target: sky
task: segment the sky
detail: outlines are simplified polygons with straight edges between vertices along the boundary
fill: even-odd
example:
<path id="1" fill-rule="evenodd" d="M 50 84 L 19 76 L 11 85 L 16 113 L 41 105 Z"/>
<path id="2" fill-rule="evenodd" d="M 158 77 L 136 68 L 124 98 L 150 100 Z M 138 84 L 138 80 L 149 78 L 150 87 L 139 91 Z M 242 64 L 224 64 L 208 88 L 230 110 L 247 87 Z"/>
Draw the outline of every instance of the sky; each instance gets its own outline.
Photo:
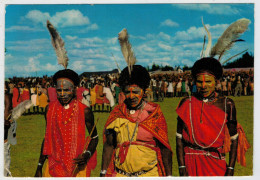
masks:
<path id="1" fill-rule="evenodd" d="M 137 59 L 137 63 L 146 67 L 154 64 L 176 66 L 192 66 L 195 61 L 199 59 L 203 44 L 203 39 L 206 33 L 201 21 L 202 17 L 212 36 L 212 41 L 213 45 L 229 25 L 239 19 L 246 18 L 251 21 L 247 31 L 239 37 L 245 42 L 237 42 L 233 47 L 222 59 L 223 61 L 247 48 L 249 53 L 254 54 L 254 4 L 240 4 L 234 3 L 232 4 L 98 4 L 90 5 L 86 4 L 66 5 L 7 5 L 5 17 L 5 47 L 7 51 L 5 54 L 5 77 L 11 77 L 15 76 L 20 77 L 52 75 L 58 70 L 63 69 L 63 67 L 57 63 L 57 58 L 54 50 L 51 44 L 51 39 L 46 26 L 47 19 L 52 23 L 59 32 L 65 43 L 65 47 L 67 51 L 69 59 L 69 63 L 68 68 L 72 69 L 80 74 L 84 72 L 107 71 L 112 70 L 117 68 L 114 58 L 117 62 L 122 70 L 127 64 L 123 57 L 117 37 L 119 32 L 125 27 L 129 34 L 129 40 L 135 53 Z"/>

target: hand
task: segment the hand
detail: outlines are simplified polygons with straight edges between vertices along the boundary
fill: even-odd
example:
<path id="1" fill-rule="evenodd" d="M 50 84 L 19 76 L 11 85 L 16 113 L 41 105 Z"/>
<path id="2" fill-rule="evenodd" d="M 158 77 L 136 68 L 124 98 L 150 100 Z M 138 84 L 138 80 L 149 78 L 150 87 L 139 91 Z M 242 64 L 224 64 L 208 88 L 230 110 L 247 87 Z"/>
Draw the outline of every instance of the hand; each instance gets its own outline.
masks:
<path id="1" fill-rule="evenodd" d="M 225 176 L 233 176 L 234 174 L 234 169 L 228 169 L 227 167 L 225 174 Z"/>
<path id="2" fill-rule="evenodd" d="M 4 127 L 5 129 L 9 129 L 11 125 L 10 121 L 9 120 L 5 120 L 4 123 Z"/>
<path id="3" fill-rule="evenodd" d="M 180 168 L 179 171 L 180 176 L 189 176 L 187 171 L 186 168 Z"/>
<path id="4" fill-rule="evenodd" d="M 101 174 L 100 172 L 100 177 L 105 177 L 106 175 L 105 174 Z"/>
<path id="5" fill-rule="evenodd" d="M 90 153 L 86 152 L 85 152 L 81 154 L 76 158 L 72 160 L 74 160 L 74 164 L 77 164 L 79 170 L 83 170 L 85 167 L 87 163 L 90 158 Z"/>
<path id="6" fill-rule="evenodd" d="M 38 167 L 34 176 L 35 177 L 42 177 L 42 168 L 40 168 Z"/>

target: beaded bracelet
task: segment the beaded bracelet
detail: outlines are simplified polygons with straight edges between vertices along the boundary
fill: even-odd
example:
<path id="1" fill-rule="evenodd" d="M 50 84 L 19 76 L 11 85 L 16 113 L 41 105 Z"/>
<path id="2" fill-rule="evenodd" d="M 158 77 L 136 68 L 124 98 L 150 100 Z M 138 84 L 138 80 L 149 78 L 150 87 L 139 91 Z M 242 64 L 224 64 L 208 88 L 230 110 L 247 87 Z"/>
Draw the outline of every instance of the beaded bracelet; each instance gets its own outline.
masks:
<path id="1" fill-rule="evenodd" d="M 186 168 L 186 166 L 179 166 L 179 169 L 184 168 Z"/>
<path id="2" fill-rule="evenodd" d="M 44 164 L 38 163 L 38 166 L 42 166 Z"/>
<path id="3" fill-rule="evenodd" d="M 234 168 L 232 167 L 226 167 L 229 169 L 234 170 Z"/>
<path id="4" fill-rule="evenodd" d="M 101 169 L 100 174 L 105 175 L 107 171 L 108 170 L 102 170 Z"/>

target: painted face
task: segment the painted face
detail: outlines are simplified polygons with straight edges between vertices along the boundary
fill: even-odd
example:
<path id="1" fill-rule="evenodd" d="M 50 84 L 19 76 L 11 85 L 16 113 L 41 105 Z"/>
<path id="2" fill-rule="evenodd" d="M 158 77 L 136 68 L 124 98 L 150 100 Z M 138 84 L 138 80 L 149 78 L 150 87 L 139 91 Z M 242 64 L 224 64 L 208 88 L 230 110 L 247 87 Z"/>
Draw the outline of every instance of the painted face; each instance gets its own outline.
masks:
<path id="1" fill-rule="evenodd" d="M 72 81 L 68 79 L 64 78 L 61 78 L 57 80 L 57 85 L 56 89 L 57 93 L 57 97 L 59 101 L 62 105 L 66 105 L 67 104 L 73 99 L 74 93 L 74 85 Z"/>
<path id="2" fill-rule="evenodd" d="M 200 73 L 202 74 L 198 74 L 196 78 L 196 84 L 199 94 L 204 97 L 207 97 L 212 94 L 215 90 L 215 84 L 216 86 L 215 78 L 214 76 L 208 73 Z"/>
<path id="3" fill-rule="evenodd" d="M 124 91 L 125 97 L 126 95 L 126 100 L 127 104 L 131 106 L 131 107 L 135 107 L 140 104 L 140 103 L 142 99 L 144 94 L 143 89 L 142 90 L 139 86 L 135 85 L 129 85 L 125 87 Z"/>

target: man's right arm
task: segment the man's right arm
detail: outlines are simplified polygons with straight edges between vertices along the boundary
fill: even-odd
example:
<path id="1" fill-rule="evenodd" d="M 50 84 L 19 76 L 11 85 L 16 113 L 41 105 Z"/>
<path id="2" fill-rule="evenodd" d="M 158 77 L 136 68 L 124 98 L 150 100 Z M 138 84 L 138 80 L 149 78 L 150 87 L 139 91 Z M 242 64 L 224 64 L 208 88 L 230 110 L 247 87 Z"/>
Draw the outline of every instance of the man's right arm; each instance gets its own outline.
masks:
<path id="1" fill-rule="evenodd" d="M 114 133 L 114 131 L 109 129 L 110 130 L 106 130 L 106 142 L 104 144 L 103 148 L 102 161 L 101 168 L 100 177 L 105 177 L 107 169 L 110 163 L 113 152 L 116 145 L 115 131 Z"/>
<path id="2" fill-rule="evenodd" d="M 47 155 L 43 155 L 44 140 L 43 138 L 42 147 L 41 145 L 41 150 L 39 159 L 37 169 L 34 177 L 42 177 L 42 168 L 46 159 L 47 159 Z"/>
<path id="3" fill-rule="evenodd" d="M 180 176 L 188 176 L 188 173 L 186 169 L 185 160 L 184 146 L 182 137 L 182 133 L 184 126 L 184 124 L 181 118 L 178 115 L 177 121 L 178 119 L 177 125 L 176 142 L 176 151 L 178 163 L 179 168 L 179 172 Z"/>
<path id="4" fill-rule="evenodd" d="M 42 168 L 46 159 L 47 159 L 47 155 L 43 155 L 44 141 L 45 140 L 44 138 L 41 146 L 41 148 L 40 155 L 37 167 L 36 172 L 34 177 L 42 177 Z M 46 128 L 47 126 L 47 119 L 48 105 L 46 108 L 45 116 L 46 124 Z"/>

